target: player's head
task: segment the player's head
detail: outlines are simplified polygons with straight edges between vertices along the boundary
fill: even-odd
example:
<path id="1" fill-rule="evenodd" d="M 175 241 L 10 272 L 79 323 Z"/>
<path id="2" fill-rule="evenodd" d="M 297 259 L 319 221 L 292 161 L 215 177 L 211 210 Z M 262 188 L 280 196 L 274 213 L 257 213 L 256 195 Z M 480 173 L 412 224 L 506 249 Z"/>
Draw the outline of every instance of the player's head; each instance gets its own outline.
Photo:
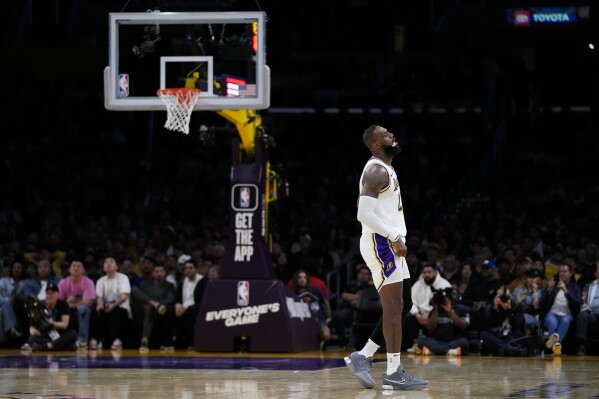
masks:
<path id="1" fill-rule="evenodd" d="M 365 130 L 363 134 L 363 141 L 367 148 L 375 155 L 383 155 L 392 156 L 398 154 L 401 150 L 401 146 L 395 140 L 394 135 L 385 128 L 377 125 L 372 125 Z"/>
<path id="2" fill-rule="evenodd" d="M 363 141 L 367 148 L 371 151 L 372 151 L 372 146 L 374 139 L 374 130 L 378 127 L 375 125 L 371 125 L 364 131 L 363 136 Z"/>

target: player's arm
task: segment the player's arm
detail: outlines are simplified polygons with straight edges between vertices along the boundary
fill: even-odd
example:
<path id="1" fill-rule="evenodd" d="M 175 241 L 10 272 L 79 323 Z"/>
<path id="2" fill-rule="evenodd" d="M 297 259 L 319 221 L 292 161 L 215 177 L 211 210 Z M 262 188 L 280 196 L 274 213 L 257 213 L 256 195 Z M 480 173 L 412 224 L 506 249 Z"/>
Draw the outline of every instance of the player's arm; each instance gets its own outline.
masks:
<path id="1" fill-rule="evenodd" d="M 385 168 L 380 165 L 374 164 L 365 170 L 363 181 L 363 185 L 358 202 L 358 206 L 357 219 L 369 228 L 378 234 L 391 240 L 396 241 L 400 239 L 399 234 L 395 232 L 382 220 L 376 215 L 375 211 L 380 191 L 386 187 L 389 183 L 389 177 Z"/>

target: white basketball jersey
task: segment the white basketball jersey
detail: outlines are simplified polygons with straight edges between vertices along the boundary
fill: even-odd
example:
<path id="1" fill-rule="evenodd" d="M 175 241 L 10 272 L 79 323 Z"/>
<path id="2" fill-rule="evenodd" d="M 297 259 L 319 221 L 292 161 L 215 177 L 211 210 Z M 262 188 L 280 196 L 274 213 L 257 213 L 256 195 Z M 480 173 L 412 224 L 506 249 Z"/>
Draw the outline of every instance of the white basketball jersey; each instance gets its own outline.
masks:
<path id="1" fill-rule="evenodd" d="M 390 227 L 391 231 L 396 232 L 405 238 L 407 233 L 399 184 L 395 170 L 377 157 L 371 157 L 366 164 L 363 170 L 359 183 L 359 190 L 362 191 L 363 184 L 364 172 L 373 164 L 377 164 L 383 166 L 388 173 L 389 179 L 388 185 L 380 191 L 377 203 L 377 207 L 375 209 L 375 213 L 386 225 Z M 375 232 L 362 223 L 362 234 Z"/>

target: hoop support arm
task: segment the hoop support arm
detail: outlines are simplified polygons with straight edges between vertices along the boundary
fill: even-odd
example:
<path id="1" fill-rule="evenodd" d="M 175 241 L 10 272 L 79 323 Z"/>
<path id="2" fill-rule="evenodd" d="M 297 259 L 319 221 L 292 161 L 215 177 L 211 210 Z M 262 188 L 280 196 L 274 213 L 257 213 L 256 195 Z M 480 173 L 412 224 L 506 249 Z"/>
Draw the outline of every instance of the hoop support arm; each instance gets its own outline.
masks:
<path id="1" fill-rule="evenodd" d="M 243 109 L 245 110 L 220 110 L 216 112 L 229 121 L 235 124 L 241 139 L 241 146 L 248 156 L 253 156 L 255 152 L 255 144 L 256 128 L 261 125 L 262 121 L 261 116 L 254 110 Z"/>

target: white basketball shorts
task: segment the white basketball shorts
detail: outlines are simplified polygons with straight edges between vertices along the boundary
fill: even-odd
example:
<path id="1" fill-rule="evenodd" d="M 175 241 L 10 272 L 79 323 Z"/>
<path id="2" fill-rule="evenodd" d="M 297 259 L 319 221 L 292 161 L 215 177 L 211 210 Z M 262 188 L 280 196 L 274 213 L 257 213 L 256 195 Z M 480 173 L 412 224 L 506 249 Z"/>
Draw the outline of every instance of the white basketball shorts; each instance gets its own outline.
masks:
<path id="1" fill-rule="evenodd" d="M 384 285 L 396 283 L 410 278 L 409 270 L 405 258 L 396 256 L 391 247 L 391 242 L 381 235 L 374 233 L 363 233 L 360 239 L 360 251 L 362 256 L 372 275 L 374 285 L 378 291 Z"/>

